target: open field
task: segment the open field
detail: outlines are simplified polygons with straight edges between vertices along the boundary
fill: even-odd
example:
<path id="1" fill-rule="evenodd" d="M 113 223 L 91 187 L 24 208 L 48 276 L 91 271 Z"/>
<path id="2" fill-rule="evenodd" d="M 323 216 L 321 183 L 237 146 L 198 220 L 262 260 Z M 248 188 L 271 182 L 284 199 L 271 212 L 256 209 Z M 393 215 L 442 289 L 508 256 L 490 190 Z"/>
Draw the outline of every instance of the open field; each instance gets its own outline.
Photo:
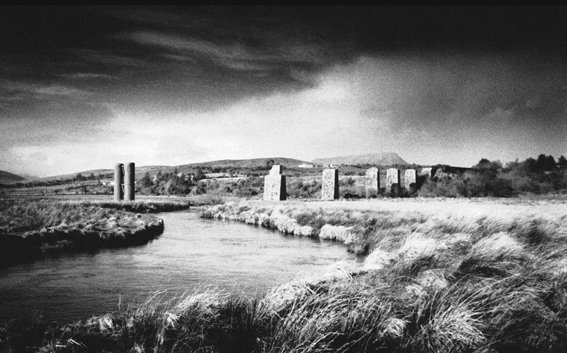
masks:
<path id="1" fill-rule="evenodd" d="M 353 251 L 368 253 L 362 266 L 338 263 L 337 270 L 323 278 L 300 280 L 275 288 L 264 297 L 256 300 L 233 296 L 211 290 L 189 294 L 175 302 L 160 300 L 158 295 L 139 307 L 123 309 L 107 315 L 63 326 L 34 322 L 11 323 L 0 330 L 0 338 L 6 345 L 27 351 L 66 352 L 98 351 L 115 352 L 432 352 L 564 352 L 567 348 L 567 205 L 559 200 L 379 200 L 356 202 L 292 202 L 274 203 L 252 200 L 211 207 L 203 212 L 204 216 L 238 220 L 294 233 L 328 238 L 341 233 Z"/>

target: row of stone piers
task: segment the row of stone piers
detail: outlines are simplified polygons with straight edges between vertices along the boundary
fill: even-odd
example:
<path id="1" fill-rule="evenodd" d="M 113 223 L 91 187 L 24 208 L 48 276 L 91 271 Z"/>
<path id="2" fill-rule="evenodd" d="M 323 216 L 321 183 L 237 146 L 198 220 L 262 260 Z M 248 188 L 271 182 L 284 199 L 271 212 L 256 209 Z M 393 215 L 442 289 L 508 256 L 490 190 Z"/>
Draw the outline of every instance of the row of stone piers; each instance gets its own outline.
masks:
<path id="1" fill-rule="evenodd" d="M 403 189 L 409 193 L 416 191 L 415 190 L 417 179 L 417 171 L 414 169 L 406 169 L 402 179 L 400 170 L 396 168 L 390 168 L 386 170 L 384 190 L 385 188 L 385 193 L 392 195 L 399 195 Z M 282 174 L 282 166 L 278 165 L 274 165 L 264 180 L 264 200 L 271 201 L 282 201 L 287 199 L 286 180 L 286 176 Z M 322 181 L 321 200 L 334 200 L 339 199 L 339 176 L 338 169 L 323 169 L 322 176 Z M 366 195 L 367 198 L 374 197 L 381 191 L 380 178 L 380 170 L 373 166 L 366 171 L 364 182 Z"/>

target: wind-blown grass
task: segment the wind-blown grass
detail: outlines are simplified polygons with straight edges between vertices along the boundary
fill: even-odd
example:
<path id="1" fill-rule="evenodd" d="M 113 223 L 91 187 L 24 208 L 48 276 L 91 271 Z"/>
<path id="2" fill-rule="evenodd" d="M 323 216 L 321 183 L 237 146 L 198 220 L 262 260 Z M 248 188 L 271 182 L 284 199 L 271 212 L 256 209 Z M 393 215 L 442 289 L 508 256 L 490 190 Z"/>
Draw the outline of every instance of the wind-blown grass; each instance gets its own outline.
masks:
<path id="1" fill-rule="evenodd" d="M 567 352 L 567 217 L 561 213 L 537 214 L 504 207 L 499 211 L 489 206 L 489 213 L 479 209 L 471 214 L 461 213 L 461 209 L 439 213 L 393 212 L 355 209 L 345 210 L 317 208 L 311 211 L 304 209 L 290 210 L 277 206 L 247 204 L 221 206 L 212 210 L 253 224 L 282 226 L 284 218 L 300 227 L 317 227 L 307 218 L 295 218 L 309 211 L 317 217 L 333 227 L 353 227 L 357 241 L 368 245 L 370 253 L 359 268 L 354 266 L 315 280 L 297 280 L 273 289 L 260 299 L 232 296 L 212 290 L 197 292 L 174 301 L 166 301 L 156 296 L 146 304 L 69 325 L 57 326 L 35 323 L 24 327 L 11 324 L 0 330 L 0 341 L 8 347 L 15 347 L 26 339 L 30 347 L 21 351 L 68 352 L 96 351 L 117 352 L 317 352 Z"/>

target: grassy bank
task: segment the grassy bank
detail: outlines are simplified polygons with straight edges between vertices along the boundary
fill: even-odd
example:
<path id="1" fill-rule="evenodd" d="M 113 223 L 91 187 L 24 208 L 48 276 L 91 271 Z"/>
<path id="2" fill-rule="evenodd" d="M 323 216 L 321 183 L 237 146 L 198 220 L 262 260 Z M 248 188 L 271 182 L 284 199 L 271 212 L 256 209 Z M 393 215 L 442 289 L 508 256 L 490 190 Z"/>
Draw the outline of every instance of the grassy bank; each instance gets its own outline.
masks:
<path id="1" fill-rule="evenodd" d="M 168 200 L 151 201 L 141 200 L 122 202 L 102 201 L 78 201 L 78 203 L 84 206 L 95 206 L 131 212 L 143 212 L 147 213 L 168 212 L 182 210 L 190 208 L 190 202 L 178 200 L 174 201 Z"/>
<path id="2" fill-rule="evenodd" d="M 111 203 L 76 202 L 13 200 L 0 200 L 0 265 L 29 261 L 50 253 L 66 251 L 92 251 L 100 248 L 117 247 L 144 244 L 163 232 L 163 220 L 146 214 L 127 212 L 120 207 L 114 208 Z M 139 210 L 156 209 L 155 203 L 145 206 L 137 206 L 131 205 Z"/>
<path id="3" fill-rule="evenodd" d="M 343 242 L 353 251 L 360 255 L 365 255 L 373 249 L 385 247 L 389 249 L 398 245 L 408 236 L 418 234 L 426 238 L 438 239 L 464 233 L 475 239 L 486 237 L 498 231 L 510 232 L 522 237 L 530 237 L 545 231 L 554 236 L 565 233 L 567 214 L 567 205 L 563 199 L 505 199 L 382 199 L 378 200 L 321 202 L 302 202 L 298 201 L 275 203 L 253 200 L 233 202 L 209 207 L 202 212 L 202 217 L 207 218 L 233 220 L 277 230 L 286 234 L 312 237 Z"/>
<path id="4" fill-rule="evenodd" d="M 325 224 L 357 228 L 356 238 L 367 245 L 369 253 L 361 268 L 346 264 L 326 277 L 317 280 L 292 282 L 274 289 L 260 299 L 253 300 L 212 291 L 191 294 L 176 301 L 165 301 L 156 296 L 143 305 L 68 325 L 49 325 L 39 322 L 11 322 L 0 331 L 2 345 L 21 351 L 66 352 L 391 352 L 561 352 L 567 351 L 567 214 L 561 204 L 547 203 L 534 204 L 524 203 L 508 204 L 486 200 L 467 204 L 443 203 L 352 203 L 348 208 L 338 204 L 306 203 L 302 206 L 250 202 L 226 206 L 225 214 L 234 211 L 235 216 L 254 210 L 259 214 L 282 213 L 300 225 L 304 223 L 320 233 Z"/>

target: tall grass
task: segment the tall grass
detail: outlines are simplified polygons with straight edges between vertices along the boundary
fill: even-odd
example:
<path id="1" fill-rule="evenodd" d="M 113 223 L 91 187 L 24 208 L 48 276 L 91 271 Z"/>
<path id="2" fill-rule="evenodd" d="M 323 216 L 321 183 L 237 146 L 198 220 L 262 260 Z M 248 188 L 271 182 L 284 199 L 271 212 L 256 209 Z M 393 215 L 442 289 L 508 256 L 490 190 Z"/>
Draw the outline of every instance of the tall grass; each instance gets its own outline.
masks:
<path id="1" fill-rule="evenodd" d="M 30 261 L 46 254 L 64 251 L 93 251 L 105 247 L 119 247 L 144 244 L 164 232 L 163 220 L 150 215 L 137 214 L 118 209 L 108 208 L 101 204 L 78 202 L 15 200 L 0 200 L 0 266 L 16 263 Z"/>
<path id="2" fill-rule="evenodd" d="M 173 301 L 166 301 L 157 295 L 143 305 L 69 325 L 37 328 L 39 324 L 24 326 L 9 326 L 0 332 L 0 338 L 7 347 L 14 347 L 28 335 L 34 346 L 28 351 L 61 352 L 102 351 L 111 352 L 311 352 L 563 352 L 567 350 L 567 217 L 563 215 L 536 214 L 507 209 L 501 212 L 478 210 L 469 214 L 448 211 L 440 213 L 393 212 L 352 209 L 341 212 L 334 208 L 329 210 L 317 207 L 311 210 L 315 222 L 318 217 L 333 227 L 353 227 L 359 239 L 369 245 L 370 252 L 363 264 L 320 279 L 294 281 L 273 289 L 260 299 L 233 296 L 212 290 L 196 292 Z M 296 215 L 305 215 L 306 210 L 247 203 L 216 207 L 214 212 L 239 219 L 255 220 L 250 224 L 269 224 L 284 216 L 301 227 L 314 226 L 309 217 L 295 219 Z"/>

